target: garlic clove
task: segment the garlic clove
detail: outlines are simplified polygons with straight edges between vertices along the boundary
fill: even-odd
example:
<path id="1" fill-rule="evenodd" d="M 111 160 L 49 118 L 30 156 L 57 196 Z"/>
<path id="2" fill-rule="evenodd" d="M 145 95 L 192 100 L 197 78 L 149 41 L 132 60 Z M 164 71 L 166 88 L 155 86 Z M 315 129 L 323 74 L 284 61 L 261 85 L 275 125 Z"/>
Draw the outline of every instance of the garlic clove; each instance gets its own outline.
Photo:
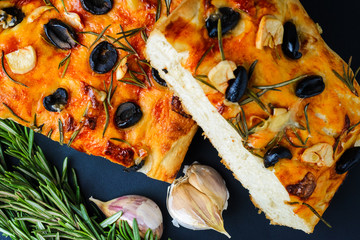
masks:
<path id="1" fill-rule="evenodd" d="M 206 195 L 217 205 L 218 209 L 222 209 L 227 207 L 227 201 L 229 197 L 229 194 L 223 179 L 217 171 L 209 166 L 197 164 L 192 164 L 194 165 L 190 166 L 187 172 L 189 183 L 198 190 Z"/>
<path id="2" fill-rule="evenodd" d="M 118 81 L 122 79 L 125 75 L 128 69 L 127 62 L 127 57 L 124 57 L 120 62 L 120 63 L 116 70 L 116 80 L 118 80 Z"/>
<path id="3" fill-rule="evenodd" d="M 28 46 L 21 49 L 19 49 L 13 52 L 6 54 L 5 57 L 12 72 L 18 74 L 24 74 L 32 70 L 36 65 L 37 58 L 36 57 L 36 53 L 35 49 L 31 46 Z"/>
<path id="4" fill-rule="evenodd" d="M 65 17 L 66 19 L 72 27 L 79 29 L 83 29 L 84 27 L 82 23 L 81 19 L 79 15 L 73 12 L 67 12 L 69 13 L 65 13 Z"/>
<path id="5" fill-rule="evenodd" d="M 186 171 L 185 176 L 174 181 L 174 183 L 168 188 L 167 205 L 169 213 L 173 218 L 173 222 L 175 226 L 181 225 L 182 226 L 194 230 L 213 229 L 224 234 L 230 238 L 230 235 L 225 230 L 222 216 L 222 212 L 227 206 L 227 202 L 229 194 L 224 181 L 220 175 L 212 168 L 207 166 L 198 164 L 196 163 L 187 168 L 185 166 Z"/>
<path id="6" fill-rule="evenodd" d="M 160 209 L 157 204 L 150 199 L 142 196 L 136 195 L 128 195 L 121 197 L 105 202 L 95 199 L 91 197 L 89 200 L 95 203 L 98 207 L 104 214 L 107 218 L 120 211 L 124 212 L 118 221 L 123 220 L 128 222 L 131 227 L 132 225 L 133 219 L 136 218 L 140 232 L 140 236 L 144 237 L 147 230 L 150 228 L 156 236 L 160 239 L 163 232 L 163 220 L 162 215 Z"/>

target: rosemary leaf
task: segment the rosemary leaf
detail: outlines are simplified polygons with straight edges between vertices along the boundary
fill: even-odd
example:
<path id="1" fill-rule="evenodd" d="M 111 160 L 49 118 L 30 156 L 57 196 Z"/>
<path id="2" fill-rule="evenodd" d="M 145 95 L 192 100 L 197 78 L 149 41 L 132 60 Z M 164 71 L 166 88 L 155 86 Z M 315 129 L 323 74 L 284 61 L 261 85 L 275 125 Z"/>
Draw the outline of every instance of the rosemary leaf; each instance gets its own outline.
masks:
<path id="1" fill-rule="evenodd" d="M 65 65 L 64 69 L 61 76 L 62 79 L 65 75 L 69 65 L 70 61 L 71 52 L 69 52 L 69 53 L 64 59 L 63 58 L 59 64 L 58 69 Z"/>
<path id="2" fill-rule="evenodd" d="M 221 58 L 223 62 L 225 60 L 225 56 L 223 48 L 222 35 L 222 29 L 221 22 L 221 18 L 219 18 L 218 21 L 217 25 L 218 29 L 217 32 L 218 30 L 218 41 L 219 49 L 221 54 Z"/>
<path id="3" fill-rule="evenodd" d="M 17 84 L 21 85 L 25 87 L 29 87 L 28 86 L 20 82 L 13 79 L 7 72 L 4 65 L 4 54 L 5 56 L 3 49 L 2 51 L 1 63 L 2 69 L 3 71 L 8 78 L 13 82 Z"/>
<path id="4" fill-rule="evenodd" d="M 113 224 L 114 223 L 122 216 L 123 212 L 121 211 L 119 211 L 103 221 L 103 222 L 100 223 L 100 226 L 103 228 L 108 227 L 108 226 Z"/>
<path id="5" fill-rule="evenodd" d="M 122 139 L 116 138 L 109 138 L 112 140 L 121 142 L 126 144 L 130 146 L 131 147 L 133 146 L 127 141 Z"/>
<path id="6" fill-rule="evenodd" d="M 251 77 L 255 69 L 256 65 L 258 61 L 259 60 L 255 60 L 251 65 L 248 72 L 248 79 L 251 79 Z"/>
<path id="7" fill-rule="evenodd" d="M 73 134 L 72 134 L 70 139 L 67 145 L 68 146 L 70 147 L 72 143 L 80 132 L 82 128 L 82 125 L 80 128 L 73 132 Z"/>
<path id="8" fill-rule="evenodd" d="M 135 55 L 139 56 L 137 52 L 130 43 L 127 38 L 124 32 L 122 25 L 120 24 L 121 33 L 123 34 L 124 39 L 128 46 L 126 47 L 130 48 Z M 120 43 L 119 41 L 116 42 Z M 160 1 L 162 0 L 157 0 Z"/>
<path id="9" fill-rule="evenodd" d="M 195 68 L 195 76 L 196 74 L 196 73 L 199 67 L 205 58 L 212 49 L 214 46 L 214 44 L 212 44 L 209 49 L 207 49 L 201 57 Z"/>
<path id="10" fill-rule="evenodd" d="M 195 79 L 211 88 L 217 91 L 217 90 L 213 85 L 209 83 L 205 80 L 200 77 L 196 76 L 194 76 Z"/>
<path id="11" fill-rule="evenodd" d="M 345 71 L 345 66 L 343 63 L 343 76 L 342 76 L 336 71 L 334 69 L 332 70 L 336 77 L 340 79 L 350 90 L 354 95 L 358 96 L 358 94 L 354 86 L 354 81 L 356 77 L 360 71 L 360 67 L 356 70 L 355 74 L 353 73 L 351 69 L 352 57 L 350 57 L 347 68 Z"/>
<path id="12" fill-rule="evenodd" d="M 62 4 L 64 8 L 65 13 L 68 14 L 69 14 L 66 8 L 64 0 L 61 0 Z"/>
<path id="13" fill-rule="evenodd" d="M 113 81 L 114 69 L 111 73 L 111 79 L 109 89 L 107 91 L 107 96 L 106 98 L 108 106 L 112 107 L 111 103 L 112 91 L 113 85 Z"/>
<path id="14" fill-rule="evenodd" d="M 273 89 L 285 86 L 298 81 L 303 79 L 307 77 L 309 75 L 303 75 L 299 76 L 295 78 L 291 79 L 287 81 L 272 85 L 262 86 L 253 86 L 254 88 L 261 89 L 270 89 L 274 90 Z"/>
<path id="15" fill-rule="evenodd" d="M 146 43 L 148 38 L 146 34 L 146 31 L 144 30 L 141 31 L 141 36 L 145 43 Z"/>
<path id="16" fill-rule="evenodd" d="M 42 1 L 46 4 L 45 5 L 53 7 L 58 13 L 60 13 L 58 9 L 54 6 L 50 0 L 44 0 Z"/>
<path id="17" fill-rule="evenodd" d="M 121 80 L 118 81 L 128 84 L 137 86 L 142 88 L 146 88 L 145 82 L 144 84 L 137 76 L 136 76 L 134 71 L 130 70 L 127 72 L 129 72 L 130 78 L 129 77 L 125 77 Z"/>
<path id="18" fill-rule="evenodd" d="M 61 145 L 63 145 L 64 138 L 63 131 L 63 125 L 61 120 L 59 117 L 58 121 L 59 137 L 60 146 Z"/>
<path id="19" fill-rule="evenodd" d="M 284 136 L 288 143 L 292 146 L 296 148 L 308 148 L 305 146 L 301 146 L 293 143 L 286 134 L 286 132 L 284 132 Z"/>
<path id="20" fill-rule="evenodd" d="M 241 106 L 251 102 L 253 101 L 253 99 L 249 97 L 245 99 L 240 102 L 239 101 L 239 105 L 241 105 Z M 268 91 L 273 89 L 265 89 L 263 90 L 262 90 L 257 93 L 256 94 L 257 98 L 258 98 L 266 93 Z"/>
<path id="21" fill-rule="evenodd" d="M 288 202 L 289 205 L 295 205 L 299 204 L 303 205 L 307 207 L 322 221 L 327 227 L 332 228 L 332 227 L 318 212 L 310 205 L 304 202 L 301 203 L 297 202 Z"/>
<path id="22" fill-rule="evenodd" d="M 50 138 L 51 138 L 52 132 L 53 134 L 53 129 L 51 128 L 47 134 L 47 137 Z"/>
<path id="23" fill-rule="evenodd" d="M 152 87 L 151 81 L 150 80 L 147 74 L 144 69 L 139 62 L 138 60 L 137 63 L 139 67 L 140 68 L 142 73 L 145 77 L 150 87 Z"/>
<path id="24" fill-rule="evenodd" d="M 89 48 L 93 48 L 91 47 L 94 46 L 104 35 L 104 34 L 106 31 L 111 25 L 112 24 L 109 25 L 104 28 L 100 34 L 99 33 L 95 41 L 91 44 Z"/>
<path id="25" fill-rule="evenodd" d="M 168 17 L 170 13 L 170 9 L 172 1 L 172 0 L 165 0 L 166 9 L 167 15 Z"/>
<path id="26" fill-rule="evenodd" d="M 2 103 L 10 112 L 12 115 L 18 119 L 27 123 L 31 123 L 30 122 L 25 120 L 16 114 L 7 104 L 3 103 Z"/>
<path id="27" fill-rule="evenodd" d="M 133 230 L 133 240 L 141 240 L 141 238 L 139 234 L 139 230 L 137 222 L 135 218 L 134 217 L 132 226 Z"/>
<path id="28" fill-rule="evenodd" d="M 308 115 L 307 113 L 308 107 L 310 103 L 308 103 L 304 108 L 304 112 L 306 123 L 308 133 L 311 135 L 310 127 L 309 122 Z"/>
<path id="29" fill-rule="evenodd" d="M 106 101 L 103 102 L 103 103 L 106 116 L 106 121 L 104 127 L 104 129 L 102 134 L 103 138 L 104 136 L 109 124 L 109 117 L 110 119 L 109 113 L 108 106 Z"/>
<path id="30" fill-rule="evenodd" d="M 155 17 L 155 21 L 157 21 L 160 17 L 162 8 L 162 4 L 161 0 L 157 0 L 157 8 Z"/>

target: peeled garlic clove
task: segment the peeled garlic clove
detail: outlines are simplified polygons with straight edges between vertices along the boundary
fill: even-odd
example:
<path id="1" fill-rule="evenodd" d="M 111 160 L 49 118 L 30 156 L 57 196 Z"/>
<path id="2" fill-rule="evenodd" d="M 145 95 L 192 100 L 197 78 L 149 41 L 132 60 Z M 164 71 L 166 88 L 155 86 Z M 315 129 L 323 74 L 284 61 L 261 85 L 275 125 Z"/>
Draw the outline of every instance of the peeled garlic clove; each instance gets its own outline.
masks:
<path id="1" fill-rule="evenodd" d="M 84 27 L 81 21 L 81 19 L 79 15 L 73 12 L 67 12 L 69 13 L 65 13 L 65 17 L 69 24 L 73 27 L 79 29 L 83 29 Z"/>
<path id="2" fill-rule="evenodd" d="M 6 53 L 5 57 L 12 72 L 18 74 L 24 74 L 32 70 L 36 65 L 36 61 L 37 61 L 35 49 L 31 46 L 28 46 L 23 48 L 7 54 Z"/>
<path id="3" fill-rule="evenodd" d="M 167 200 L 167 206 L 169 213 L 173 218 L 173 222 L 175 226 L 181 225 L 182 226 L 194 230 L 213 229 L 224 234 L 230 238 L 230 235 L 225 231 L 222 216 L 222 212 L 227 206 L 227 202 L 229 195 L 223 179 L 213 168 L 198 164 L 194 164 L 187 169 L 184 177 L 177 179 L 169 188 Z"/>
<path id="4" fill-rule="evenodd" d="M 146 231 L 150 228 L 153 232 L 154 236 L 157 235 L 159 240 L 163 232 L 163 220 L 161 212 L 157 204 L 150 199 L 142 196 L 136 195 L 128 195 L 114 199 L 107 202 L 103 202 L 99 200 L 95 199 L 91 197 L 90 201 L 94 202 L 104 214 L 107 217 L 109 217 L 120 211 L 124 212 L 118 221 L 123 220 L 128 222 L 131 227 L 134 220 L 132 219 L 136 218 L 140 232 L 140 236 L 144 238 Z"/>
<path id="5" fill-rule="evenodd" d="M 227 205 L 227 201 L 229 197 L 229 194 L 223 179 L 217 171 L 209 166 L 197 164 L 193 164 L 193 165 L 189 167 L 187 171 L 188 179 L 189 183 L 193 186 L 198 190 L 208 196 L 217 205 L 218 209 L 226 209 Z"/>

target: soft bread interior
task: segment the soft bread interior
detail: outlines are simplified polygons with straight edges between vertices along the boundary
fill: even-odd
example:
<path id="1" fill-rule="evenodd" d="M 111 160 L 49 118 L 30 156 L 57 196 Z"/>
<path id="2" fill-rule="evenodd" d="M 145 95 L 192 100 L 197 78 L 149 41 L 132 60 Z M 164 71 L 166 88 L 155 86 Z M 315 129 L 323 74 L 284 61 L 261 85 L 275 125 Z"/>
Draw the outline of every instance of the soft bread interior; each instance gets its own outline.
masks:
<path id="1" fill-rule="evenodd" d="M 217 111 L 211 104 L 204 93 L 201 87 L 189 71 L 182 67 L 181 62 L 183 54 L 176 51 L 161 32 L 155 29 L 151 34 L 147 42 L 146 54 L 154 67 L 159 70 L 161 77 L 165 79 L 170 86 L 180 98 L 182 102 L 217 150 L 219 154 L 223 159 L 225 165 L 233 171 L 234 175 L 250 193 L 254 204 L 262 210 L 271 221 L 272 224 L 276 224 L 288 226 L 308 233 L 312 232 L 316 222 L 312 223 L 305 222 L 302 218 L 298 217 L 293 211 L 293 206 L 286 203 L 290 201 L 289 194 L 272 171 L 265 168 L 262 159 L 254 156 L 243 147 L 242 140 L 238 134 L 232 127 Z M 168 71 L 160 71 L 165 68 Z"/>

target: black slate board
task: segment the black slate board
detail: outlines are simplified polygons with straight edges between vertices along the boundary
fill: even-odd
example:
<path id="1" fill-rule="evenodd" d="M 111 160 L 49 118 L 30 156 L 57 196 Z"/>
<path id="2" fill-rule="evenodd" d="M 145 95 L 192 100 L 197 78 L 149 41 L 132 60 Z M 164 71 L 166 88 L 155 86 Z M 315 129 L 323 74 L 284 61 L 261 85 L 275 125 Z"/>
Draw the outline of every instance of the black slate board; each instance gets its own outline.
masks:
<path id="1" fill-rule="evenodd" d="M 231 172 L 222 165 L 216 151 L 207 140 L 203 140 L 200 129 L 194 138 L 186 157 L 184 164 L 190 164 L 194 161 L 209 165 L 217 169 L 224 178 L 230 193 L 229 206 L 223 214 L 225 222 L 225 227 L 233 239 L 290 239 L 294 240 L 313 239 L 335 239 L 360 240 L 360 195 L 359 191 L 360 179 L 360 166 L 352 170 L 332 201 L 323 217 L 334 227 L 330 229 L 320 222 L 316 227 L 314 233 L 309 235 L 297 230 L 291 229 L 286 227 L 269 225 L 269 221 L 265 218 L 264 214 L 258 214 L 258 211 L 251 202 L 246 191 L 238 181 L 234 179 Z M 137 194 L 146 196 L 154 200 L 161 208 L 164 219 L 164 232 L 163 239 L 170 237 L 174 240 L 192 239 L 203 240 L 226 240 L 227 237 L 214 231 L 194 231 L 183 228 L 177 228 L 172 225 L 171 218 L 166 211 L 166 195 L 168 184 L 148 178 L 144 175 L 139 173 L 124 173 L 122 167 L 105 160 L 99 157 L 89 156 L 52 141 L 36 133 L 36 142 L 41 146 L 49 160 L 59 167 L 66 156 L 70 158 L 70 166 L 76 169 L 83 194 L 87 198 L 91 196 L 105 201 L 120 196 L 130 194 Z M 360 24 L 359 11 L 360 3 L 356 0 L 303 0 L 302 2 L 311 17 L 320 24 L 324 31 L 323 37 L 329 46 L 343 58 L 347 60 L 350 56 L 354 56 L 353 66 L 360 66 Z M 0 239 L 7 239 L 1 236 Z"/>

